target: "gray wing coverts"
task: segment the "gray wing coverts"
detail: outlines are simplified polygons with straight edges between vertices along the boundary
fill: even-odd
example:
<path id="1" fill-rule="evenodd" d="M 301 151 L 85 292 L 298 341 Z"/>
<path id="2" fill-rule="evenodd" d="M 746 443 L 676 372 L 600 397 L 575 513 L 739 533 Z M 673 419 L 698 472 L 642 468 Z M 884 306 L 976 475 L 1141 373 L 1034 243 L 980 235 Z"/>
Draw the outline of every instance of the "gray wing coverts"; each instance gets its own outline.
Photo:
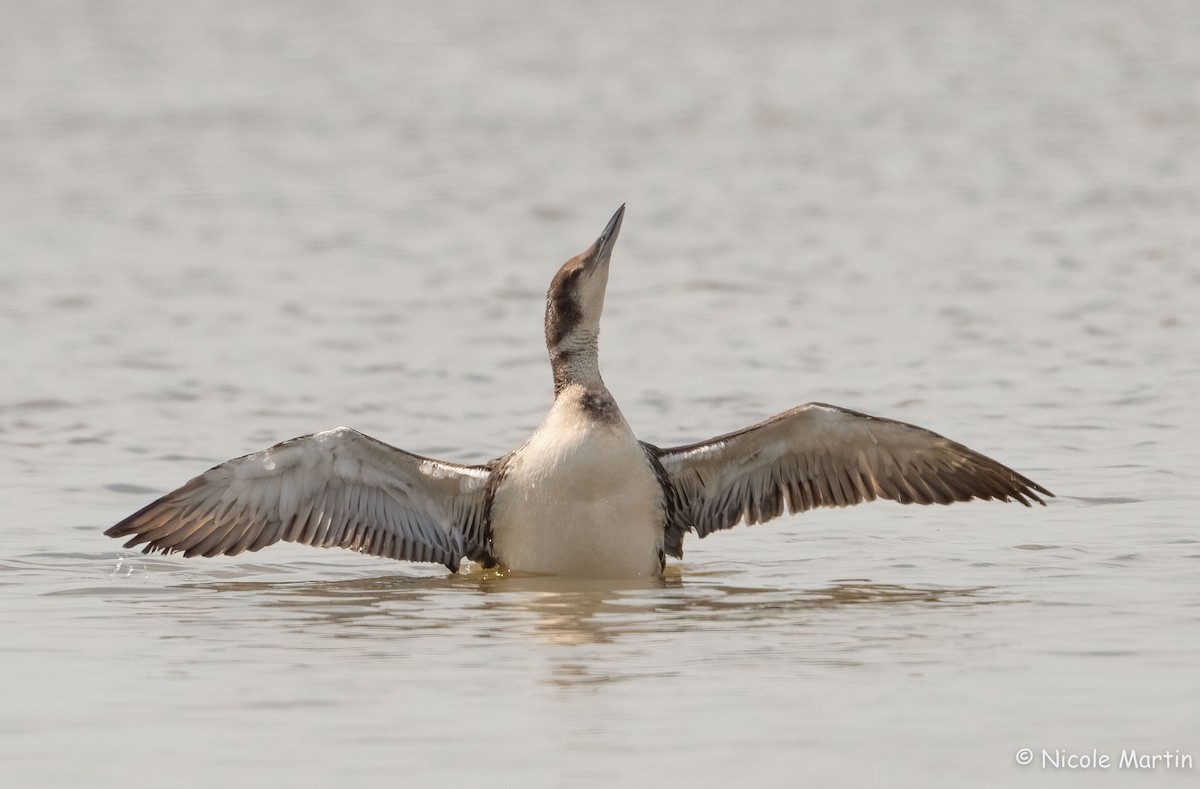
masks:
<path id="1" fill-rule="evenodd" d="M 743 521 L 753 525 L 779 516 L 825 506 L 847 506 L 884 497 L 905 504 L 946 504 L 974 499 L 1046 503 L 1038 494 L 1053 496 L 1047 489 L 994 460 L 924 428 L 820 403 L 810 402 L 747 429 L 688 446 L 660 449 L 647 445 L 647 453 L 656 456 L 667 500 L 666 553 L 679 558 L 685 533 L 693 530 L 700 538 Z"/>
<path id="2" fill-rule="evenodd" d="M 339 547 L 386 558 L 440 563 L 456 570 L 463 555 L 487 557 L 485 517 L 489 468 L 446 463 L 407 453 L 348 428 L 338 428 L 286 441 L 271 448 L 222 463 L 108 529 L 105 534 L 115 537 L 131 536 L 125 547 L 144 545 L 143 552 L 183 553 L 187 556 L 235 555 L 245 551 L 255 551 L 282 540 L 322 547 Z"/>

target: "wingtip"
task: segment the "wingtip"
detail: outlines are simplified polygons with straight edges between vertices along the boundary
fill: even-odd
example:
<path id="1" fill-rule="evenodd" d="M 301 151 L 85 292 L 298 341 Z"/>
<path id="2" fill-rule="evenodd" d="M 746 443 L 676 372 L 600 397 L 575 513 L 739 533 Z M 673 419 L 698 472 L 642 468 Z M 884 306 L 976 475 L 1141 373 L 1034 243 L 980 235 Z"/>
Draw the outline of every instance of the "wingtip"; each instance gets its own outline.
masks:
<path id="1" fill-rule="evenodd" d="M 105 536 L 113 538 L 121 538 L 133 534 L 136 540 L 138 530 L 135 522 L 152 504 L 151 504 L 106 529 L 103 533 Z"/>
<path id="2" fill-rule="evenodd" d="M 1029 508 L 1033 505 L 1023 497 L 1027 497 L 1042 506 L 1047 506 L 1047 502 L 1042 497 L 1056 498 L 1055 494 L 1040 484 L 1024 476 L 1017 474 L 1016 482 L 1018 483 L 1018 489 L 1015 494 L 1019 501 Z"/>

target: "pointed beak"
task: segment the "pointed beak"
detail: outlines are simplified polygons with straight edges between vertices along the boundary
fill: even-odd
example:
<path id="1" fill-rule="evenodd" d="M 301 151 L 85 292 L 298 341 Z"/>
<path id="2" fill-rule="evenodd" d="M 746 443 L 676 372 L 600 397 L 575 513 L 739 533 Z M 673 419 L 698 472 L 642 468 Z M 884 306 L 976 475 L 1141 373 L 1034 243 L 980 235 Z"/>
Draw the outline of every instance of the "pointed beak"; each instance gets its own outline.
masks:
<path id="1" fill-rule="evenodd" d="M 594 244 L 588 255 L 589 262 L 607 262 L 610 257 L 620 230 L 625 209 L 624 203 L 615 213 L 600 236 Z"/>

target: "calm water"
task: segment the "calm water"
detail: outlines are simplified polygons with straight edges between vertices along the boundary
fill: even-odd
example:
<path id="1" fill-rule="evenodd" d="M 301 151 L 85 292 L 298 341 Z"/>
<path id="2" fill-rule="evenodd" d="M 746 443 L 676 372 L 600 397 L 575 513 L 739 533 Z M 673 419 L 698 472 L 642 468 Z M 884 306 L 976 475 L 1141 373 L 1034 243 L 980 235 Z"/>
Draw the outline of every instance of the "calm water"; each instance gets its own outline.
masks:
<path id="1" fill-rule="evenodd" d="M 0 494 L 6 510 L 0 553 L 0 781 L 4 786 L 441 785 L 918 786 L 1139 785 L 1152 780 L 1115 766 L 1123 748 L 1200 757 L 1200 429 L 1200 7 L 1188 2 L 865 2 L 530 4 L 23 3 L 0 2 Z M 541 420 L 551 392 L 541 335 L 542 294 L 557 265 L 589 244 L 620 202 L 629 208 L 612 271 L 602 350 L 606 378 L 641 437 L 666 446 L 725 432 L 807 400 L 825 400 L 930 426 L 1014 466 L 1060 494 L 1047 509 L 981 504 L 929 509 L 886 504 L 809 514 L 694 541 L 661 584 L 613 585 L 494 578 L 283 545 L 234 560 L 147 559 L 102 536 L 103 528 L 217 461 L 341 423 L 420 453 L 478 462 L 508 451 Z M 1111 755 L 1107 770 L 1043 767 L 1041 751 Z M 1158 768 L 1173 785 L 1194 785 L 1198 769 Z"/>

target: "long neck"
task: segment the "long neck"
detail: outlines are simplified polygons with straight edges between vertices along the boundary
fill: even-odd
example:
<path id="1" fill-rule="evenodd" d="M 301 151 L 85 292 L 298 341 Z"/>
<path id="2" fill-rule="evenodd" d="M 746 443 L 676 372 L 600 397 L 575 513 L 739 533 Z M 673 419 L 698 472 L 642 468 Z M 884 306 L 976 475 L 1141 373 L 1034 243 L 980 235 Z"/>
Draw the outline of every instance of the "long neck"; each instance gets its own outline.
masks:
<path id="1" fill-rule="evenodd" d="M 598 332 L 585 332 L 577 330 L 569 336 L 564 338 L 549 350 L 554 380 L 554 389 L 556 397 L 568 385 L 577 384 L 590 388 L 606 389 L 600 374 L 598 359 Z"/>

